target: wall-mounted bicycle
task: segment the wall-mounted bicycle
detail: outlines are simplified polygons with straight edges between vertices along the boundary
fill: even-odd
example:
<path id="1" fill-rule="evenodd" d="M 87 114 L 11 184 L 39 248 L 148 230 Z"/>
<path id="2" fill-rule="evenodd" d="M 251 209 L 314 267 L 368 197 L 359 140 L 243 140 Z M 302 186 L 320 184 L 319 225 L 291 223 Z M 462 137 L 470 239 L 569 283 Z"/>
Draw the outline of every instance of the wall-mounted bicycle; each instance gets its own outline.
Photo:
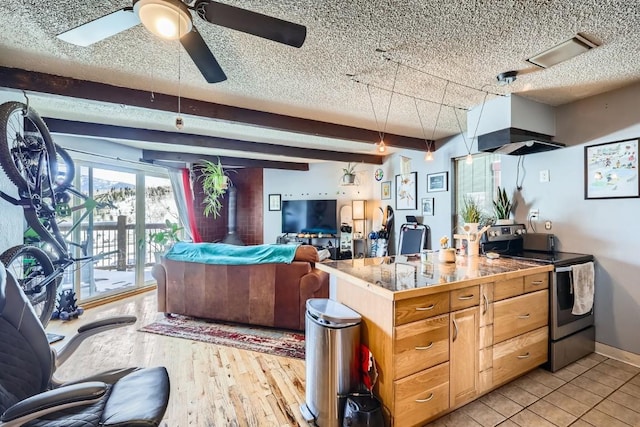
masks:
<path id="1" fill-rule="evenodd" d="M 104 203 L 99 203 L 71 187 L 75 172 L 74 163 L 66 151 L 54 143 L 46 125 L 36 112 L 26 104 L 18 102 L 8 102 L 0 105 L 0 165 L 8 177 L 17 187 L 18 199 L 0 191 L 0 197 L 14 205 L 22 207 L 26 221 L 25 244 L 12 247 L 0 255 L 0 260 L 16 278 L 30 301 L 44 326 L 48 323 L 55 306 L 57 290 L 66 268 L 77 262 L 90 261 L 119 252 L 115 251 L 95 256 L 86 256 L 86 243 L 76 243 L 68 241 L 68 236 L 93 209 L 109 205 Z M 77 209 L 85 209 L 84 214 L 77 219 L 67 233 L 62 233 L 58 224 L 58 217 Z M 72 256 L 69 246 L 76 246 L 83 249 L 83 257 Z M 83 201 L 73 208 L 68 205 L 73 195 Z"/>

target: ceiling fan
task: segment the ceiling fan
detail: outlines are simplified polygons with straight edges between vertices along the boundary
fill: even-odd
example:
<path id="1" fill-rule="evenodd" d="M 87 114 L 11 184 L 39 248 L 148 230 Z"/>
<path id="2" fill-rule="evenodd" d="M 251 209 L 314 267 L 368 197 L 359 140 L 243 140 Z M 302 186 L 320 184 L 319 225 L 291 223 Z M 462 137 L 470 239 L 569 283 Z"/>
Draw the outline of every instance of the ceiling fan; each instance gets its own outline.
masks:
<path id="1" fill-rule="evenodd" d="M 233 6 L 209 0 L 197 0 L 186 3 L 180 0 L 133 0 L 132 7 L 126 7 L 57 35 L 62 40 L 80 46 L 87 46 L 112 36 L 142 23 L 150 32 L 162 38 L 172 40 L 178 39 L 198 68 L 208 83 L 217 83 L 226 80 L 226 75 L 194 24 L 189 9 L 194 10 L 200 18 L 211 23 L 298 48 L 304 43 L 306 36 L 306 27 L 301 25 Z"/>

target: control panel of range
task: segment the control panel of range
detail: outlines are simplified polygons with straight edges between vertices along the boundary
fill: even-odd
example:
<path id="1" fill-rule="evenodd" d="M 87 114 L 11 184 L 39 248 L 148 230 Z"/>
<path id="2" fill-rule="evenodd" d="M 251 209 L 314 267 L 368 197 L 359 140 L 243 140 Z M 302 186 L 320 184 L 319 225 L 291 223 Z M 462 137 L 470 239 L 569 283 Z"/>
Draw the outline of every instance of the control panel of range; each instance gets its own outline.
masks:
<path id="1" fill-rule="evenodd" d="M 495 241 L 512 240 L 517 239 L 521 239 L 524 234 L 526 234 L 526 229 L 525 225 L 521 224 L 513 224 L 511 225 L 496 225 L 489 227 L 484 236 L 485 240 L 490 242 Z"/>

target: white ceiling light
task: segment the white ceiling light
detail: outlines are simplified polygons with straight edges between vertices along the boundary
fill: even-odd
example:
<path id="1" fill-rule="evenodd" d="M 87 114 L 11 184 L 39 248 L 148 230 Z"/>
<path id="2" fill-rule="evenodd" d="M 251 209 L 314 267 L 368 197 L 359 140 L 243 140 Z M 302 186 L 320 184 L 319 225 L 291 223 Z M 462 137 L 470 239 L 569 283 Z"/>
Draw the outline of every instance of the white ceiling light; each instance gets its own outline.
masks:
<path id="1" fill-rule="evenodd" d="M 192 30 L 192 20 L 191 15 L 186 5 L 179 0 L 138 0 L 134 6 L 134 10 L 142 23 L 151 33 L 161 38 L 169 40 L 175 40 L 180 38 Z"/>
<path id="2" fill-rule="evenodd" d="M 599 46 L 578 33 L 576 36 L 526 60 L 542 68 L 548 68 L 561 62 L 568 60 L 593 48 Z"/>

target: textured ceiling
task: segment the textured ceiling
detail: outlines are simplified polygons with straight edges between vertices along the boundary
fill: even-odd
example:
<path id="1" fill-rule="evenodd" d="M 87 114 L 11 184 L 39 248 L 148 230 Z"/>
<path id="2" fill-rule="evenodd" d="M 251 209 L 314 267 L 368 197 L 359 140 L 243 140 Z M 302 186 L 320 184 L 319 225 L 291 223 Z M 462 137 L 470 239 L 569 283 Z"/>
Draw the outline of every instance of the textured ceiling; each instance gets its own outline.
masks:
<path id="1" fill-rule="evenodd" d="M 194 23 L 228 76 L 228 81 L 208 85 L 178 43 L 157 40 L 140 25 L 84 49 L 59 40 L 54 36 L 71 28 L 132 4 L 128 0 L 82 1 L 4 0 L 0 17 L 0 65 L 202 100 L 420 138 L 438 139 L 458 133 L 466 126 L 466 109 L 481 104 L 487 91 L 489 100 L 499 94 L 515 93 L 542 103 L 557 106 L 640 81 L 640 3 L 636 0 L 486 0 L 482 1 L 422 0 L 395 1 L 391 0 L 277 0 L 271 1 L 229 0 L 225 3 L 306 25 L 308 38 L 299 50 L 205 22 L 194 14 Z M 85 101 L 37 96 L 34 105 L 45 116 L 171 130 L 174 115 L 114 105 L 94 104 Z M 374 151 L 373 145 L 268 132 L 259 129 L 227 124 L 212 126 L 206 119 L 186 118 L 184 132 L 221 136 L 235 136 L 240 139 L 364 153 Z M 527 63 L 526 59 L 574 36 L 580 32 L 601 46 L 568 61 L 544 70 Z M 497 86 L 494 76 L 508 70 L 519 70 L 518 80 L 508 86 Z M 433 130 L 446 85 L 447 89 L 438 123 Z M 392 86 L 395 92 L 389 107 Z"/>

